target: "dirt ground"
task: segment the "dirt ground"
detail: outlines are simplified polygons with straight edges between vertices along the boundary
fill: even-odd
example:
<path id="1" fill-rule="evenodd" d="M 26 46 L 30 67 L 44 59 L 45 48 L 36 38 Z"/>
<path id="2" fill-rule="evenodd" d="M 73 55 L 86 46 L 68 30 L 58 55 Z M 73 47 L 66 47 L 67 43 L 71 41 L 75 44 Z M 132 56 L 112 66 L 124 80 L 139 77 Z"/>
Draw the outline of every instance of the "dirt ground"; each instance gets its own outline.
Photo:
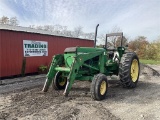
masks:
<path id="1" fill-rule="evenodd" d="M 67 98 L 62 95 L 63 91 L 55 91 L 50 88 L 48 93 L 43 93 L 41 92 L 43 85 L 44 81 L 44 77 L 33 80 L 29 80 L 32 78 L 27 77 L 24 79 L 28 79 L 28 81 L 19 83 L 15 83 L 3 85 L 0 86 L 0 120 L 122 120 L 160 120 L 160 76 L 155 75 L 153 71 L 147 67 L 141 67 L 141 73 L 138 85 L 135 89 L 126 89 L 122 87 L 119 80 L 115 80 L 117 77 L 108 77 L 109 83 L 108 93 L 106 99 L 102 101 L 94 101 L 90 96 L 90 82 L 83 82 L 77 81 L 73 86 L 73 88 Z M 153 66 L 157 69 L 160 70 L 160 66 Z"/>

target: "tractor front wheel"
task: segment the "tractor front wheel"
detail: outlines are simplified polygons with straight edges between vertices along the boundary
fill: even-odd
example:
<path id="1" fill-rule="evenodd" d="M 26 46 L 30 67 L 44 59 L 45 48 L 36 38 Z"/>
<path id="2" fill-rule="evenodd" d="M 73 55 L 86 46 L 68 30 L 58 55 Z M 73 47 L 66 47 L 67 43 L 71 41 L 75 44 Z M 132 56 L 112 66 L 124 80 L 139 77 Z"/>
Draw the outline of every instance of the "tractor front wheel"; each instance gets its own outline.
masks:
<path id="1" fill-rule="evenodd" d="M 53 89 L 57 90 L 61 90 L 66 88 L 65 87 L 67 83 L 67 78 L 62 76 L 62 72 L 58 71 L 55 76 L 53 81 L 52 84 Z"/>
<path id="2" fill-rule="evenodd" d="M 140 69 L 139 64 L 139 60 L 137 55 L 135 55 L 137 54 L 133 52 L 129 52 L 125 54 L 124 53 L 121 59 L 120 65 L 119 68 L 119 74 L 120 80 L 122 83 L 123 87 L 130 88 L 135 88 L 138 82 Z"/>
<path id="3" fill-rule="evenodd" d="M 108 85 L 107 79 L 105 75 L 101 74 L 96 74 L 98 75 L 95 75 L 92 81 L 90 90 L 91 94 L 91 97 L 95 100 L 101 100 L 105 99 L 107 93 Z"/>

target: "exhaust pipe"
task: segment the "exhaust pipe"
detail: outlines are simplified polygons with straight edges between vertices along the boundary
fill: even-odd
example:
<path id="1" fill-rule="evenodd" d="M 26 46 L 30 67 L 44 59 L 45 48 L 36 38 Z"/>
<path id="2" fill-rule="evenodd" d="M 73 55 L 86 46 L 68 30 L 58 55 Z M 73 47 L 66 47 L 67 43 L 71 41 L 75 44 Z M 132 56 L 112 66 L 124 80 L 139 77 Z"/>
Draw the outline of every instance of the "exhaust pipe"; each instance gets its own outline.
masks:
<path id="1" fill-rule="evenodd" d="M 95 39 L 94 44 L 94 48 L 96 47 L 96 43 L 97 39 L 96 41 L 97 36 L 97 32 L 99 24 L 97 24 L 95 32 Z"/>

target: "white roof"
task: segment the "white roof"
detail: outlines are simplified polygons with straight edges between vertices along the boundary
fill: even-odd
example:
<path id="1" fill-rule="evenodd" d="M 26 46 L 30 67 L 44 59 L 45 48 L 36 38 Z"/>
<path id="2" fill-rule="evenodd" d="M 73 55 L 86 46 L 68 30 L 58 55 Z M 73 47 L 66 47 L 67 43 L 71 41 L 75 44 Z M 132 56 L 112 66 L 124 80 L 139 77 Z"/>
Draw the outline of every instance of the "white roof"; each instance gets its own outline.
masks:
<path id="1" fill-rule="evenodd" d="M 76 37 L 72 37 L 66 36 L 56 35 L 52 32 L 50 31 L 40 30 L 28 27 L 15 26 L 4 24 L 0 24 L 0 30 L 6 30 L 19 31 L 23 32 L 36 33 L 47 35 L 51 35 L 63 37 L 73 38 L 77 38 Z M 79 38 L 77 39 L 87 40 L 89 39 Z"/>

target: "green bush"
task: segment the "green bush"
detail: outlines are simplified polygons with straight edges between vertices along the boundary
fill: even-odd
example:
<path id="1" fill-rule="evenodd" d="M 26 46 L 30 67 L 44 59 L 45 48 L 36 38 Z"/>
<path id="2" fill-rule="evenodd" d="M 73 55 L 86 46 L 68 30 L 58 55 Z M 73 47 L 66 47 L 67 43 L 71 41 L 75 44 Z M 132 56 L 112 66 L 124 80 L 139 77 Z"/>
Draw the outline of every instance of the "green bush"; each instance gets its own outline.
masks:
<path id="1" fill-rule="evenodd" d="M 140 36 L 134 40 L 129 42 L 129 49 L 132 49 L 130 50 L 136 52 L 140 59 L 153 60 L 160 60 L 160 39 L 156 41 L 150 42 L 145 38 L 147 37 L 141 36 Z"/>
<path id="2" fill-rule="evenodd" d="M 144 58 L 146 59 L 150 59 L 155 60 L 157 59 L 158 55 L 157 47 L 153 44 L 149 44 L 151 45 L 148 45 L 147 49 L 146 49 Z"/>
<path id="3" fill-rule="evenodd" d="M 46 71 L 47 71 L 48 67 L 44 65 L 40 65 L 38 68 L 38 70 L 43 72 Z"/>

